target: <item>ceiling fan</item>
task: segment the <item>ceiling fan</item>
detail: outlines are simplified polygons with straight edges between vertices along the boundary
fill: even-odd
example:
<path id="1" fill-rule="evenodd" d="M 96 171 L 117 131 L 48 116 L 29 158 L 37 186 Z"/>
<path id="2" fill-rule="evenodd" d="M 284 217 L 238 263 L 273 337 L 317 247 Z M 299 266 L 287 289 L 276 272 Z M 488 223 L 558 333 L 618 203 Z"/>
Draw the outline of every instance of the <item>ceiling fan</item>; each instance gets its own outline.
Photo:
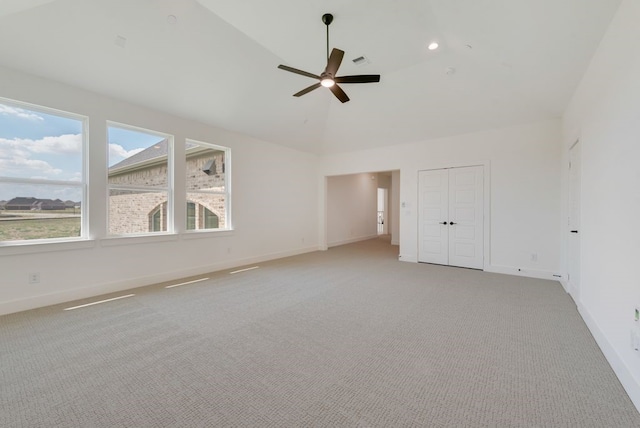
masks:
<path id="1" fill-rule="evenodd" d="M 295 97 L 299 97 L 316 89 L 321 86 L 326 87 L 343 103 L 348 102 L 349 98 L 343 90 L 338 85 L 338 83 L 371 83 L 380 81 L 380 75 L 368 75 L 336 76 L 337 71 L 341 64 L 345 52 L 337 48 L 333 48 L 329 56 L 329 26 L 333 20 L 333 14 L 324 14 L 321 19 L 326 26 L 327 36 L 327 65 L 325 69 L 319 76 L 311 73 L 283 65 L 279 65 L 278 68 L 287 71 L 319 80 L 319 82 L 304 89 L 294 94 Z"/>

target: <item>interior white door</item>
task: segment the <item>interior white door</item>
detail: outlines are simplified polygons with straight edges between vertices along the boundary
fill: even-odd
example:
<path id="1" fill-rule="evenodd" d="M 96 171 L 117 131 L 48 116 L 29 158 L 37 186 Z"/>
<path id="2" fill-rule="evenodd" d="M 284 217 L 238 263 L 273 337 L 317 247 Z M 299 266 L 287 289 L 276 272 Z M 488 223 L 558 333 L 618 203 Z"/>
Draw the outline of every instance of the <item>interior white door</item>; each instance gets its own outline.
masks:
<path id="1" fill-rule="evenodd" d="M 570 163 L 569 166 L 569 212 L 568 229 L 569 233 L 568 240 L 568 277 L 569 291 L 575 301 L 579 301 L 580 289 L 580 206 L 581 182 L 581 150 L 579 140 L 571 148 L 569 152 Z"/>
<path id="2" fill-rule="evenodd" d="M 418 261 L 432 263 L 479 269 L 483 268 L 484 227 L 483 184 L 483 166 L 478 166 L 423 171 L 419 171 L 419 250 Z"/>
<path id="3" fill-rule="evenodd" d="M 448 183 L 449 177 L 448 170 L 439 170 L 419 171 L 419 262 L 442 264 L 448 264 L 449 258 L 448 217 L 449 199 Z"/>
<path id="4" fill-rule="evenodd" d="M 453 168 L 449 170 L 449 265 L 479 269 L 483 269 L 483 213 L 483 166 L 474 166 L 473 167 Z"/>

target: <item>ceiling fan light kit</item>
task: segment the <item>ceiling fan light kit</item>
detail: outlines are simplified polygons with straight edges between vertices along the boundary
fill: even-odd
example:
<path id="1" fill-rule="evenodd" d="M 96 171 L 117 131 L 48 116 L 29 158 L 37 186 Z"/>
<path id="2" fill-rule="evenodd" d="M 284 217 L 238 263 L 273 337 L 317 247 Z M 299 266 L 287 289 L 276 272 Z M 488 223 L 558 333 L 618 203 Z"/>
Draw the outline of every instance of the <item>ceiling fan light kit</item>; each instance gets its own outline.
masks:
<path id="1" fill-rule="evenodd" d="M 329 55 L 329 26 L 333 21 L 333 15 L 328 13 L 322 16 L 322 22 L 326 25 L 327 39 L 327 65 L 325 69 L 319 76 L 314 74 L 290 67 L 280 64 L 278 68 L 286 71 L 316 79 L 320 82 L 303 89 L 292 96 L 299 97 L 322 86 L 327 88 L 343 103 L 348 102 L 349 98 L 337 83 L 372 83 L 380 81 L 380 75 L 363 75 L 341 76 L 335 76 L 342 62 L 345 52 L 334 47 Z"/>

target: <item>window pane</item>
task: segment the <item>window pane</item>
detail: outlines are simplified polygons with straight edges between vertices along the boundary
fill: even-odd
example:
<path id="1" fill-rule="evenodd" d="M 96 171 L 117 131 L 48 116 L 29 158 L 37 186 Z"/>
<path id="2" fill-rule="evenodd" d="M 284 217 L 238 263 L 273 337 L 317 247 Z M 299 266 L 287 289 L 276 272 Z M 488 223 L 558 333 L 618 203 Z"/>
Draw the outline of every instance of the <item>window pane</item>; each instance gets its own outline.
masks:
<path id="1" fill-rule="evenodd" d="M 195 203 L 189 202 L 187 202 L 187 230 L 195 230 L 196 228 L 196 207 Z"/>
<path id="2" fill-rule="evenodd" d="M 81 237 L 81 218 L 82 186 L 45 185 L 6 183 L 0 183 L 0 241 L 28 240 L 73 237 Z"/>
<path id="3" fill-rule="evenodd" d="M 219 228 L 219 217 L 206 208 L 204 208 L 204 228 L 207 229 L 214 229 Z"/>
<path id="4" fill-rule="evenodd" d="M 113 235 L 140 234 L 152 232 L 167 231 L 167 205 L 168 193 L 165 191 L 143 191 L 111 189 L 109 193 L 109 234 Z"/>
<path id="5" fill-rule="evenodd" d="M 186 173 L 187 191 L 192 190 L 201 190 L 225 192 L 225 151 L 196 144 L 192 142 L 187 142 L 186 149 Z"/>
<path id="6" fill-rule="evenodd" d="M 170 148 L 169 139 L 155 134 L 148 133 L 115 127 L 108 127 L 109 145 L 109 164 L 108 181 L 110 185 L 134 185 L 166 187 L 168 182 L 168 155 Z"/>
<path id="7" fill-rule="evenodd" d="M 186 195 L 188 200 L 197 205 L 198 209 L 195 210 L 196 217 L 194 220 L 194 227 L 190 229 L 188 220 L 187 229 L 190 230 L 210 229 L 225 228 L 225 218 L 226 214 L 225 207 L 226 199 L 225 195 L 212 194 L 206 193 L 195 193 L 191 192 Z"/>
<path id="8" fill-rule="evenodd" d="M 70 181 L 82 181 L 82 165 L 83 121 L 30 110 L 0 103 L 0 176 L 18 178 Z"/>

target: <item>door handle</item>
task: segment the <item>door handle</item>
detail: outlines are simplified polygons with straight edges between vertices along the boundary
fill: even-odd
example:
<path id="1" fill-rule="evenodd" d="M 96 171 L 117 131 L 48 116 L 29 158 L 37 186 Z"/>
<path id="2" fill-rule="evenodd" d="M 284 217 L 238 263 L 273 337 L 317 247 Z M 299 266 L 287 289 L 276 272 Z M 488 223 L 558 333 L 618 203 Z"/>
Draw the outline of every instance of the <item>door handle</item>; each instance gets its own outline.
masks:
<path id="1" fill-rule="evenodd" d="M 572 230 L 569 232 L 577 234 L 578 232 L 578 230 Z"/>
<path id="2" fill-rule="evenodd" d="M 455 225 L 458 223 L 452 222 L 448 223 L 451 225 Z"/>
<path id="3" fill-rule="evenodd" d="M 441 222 L 438 224 L 447 225 L 447 223 L 445 220 L 444 222 Z"/>

